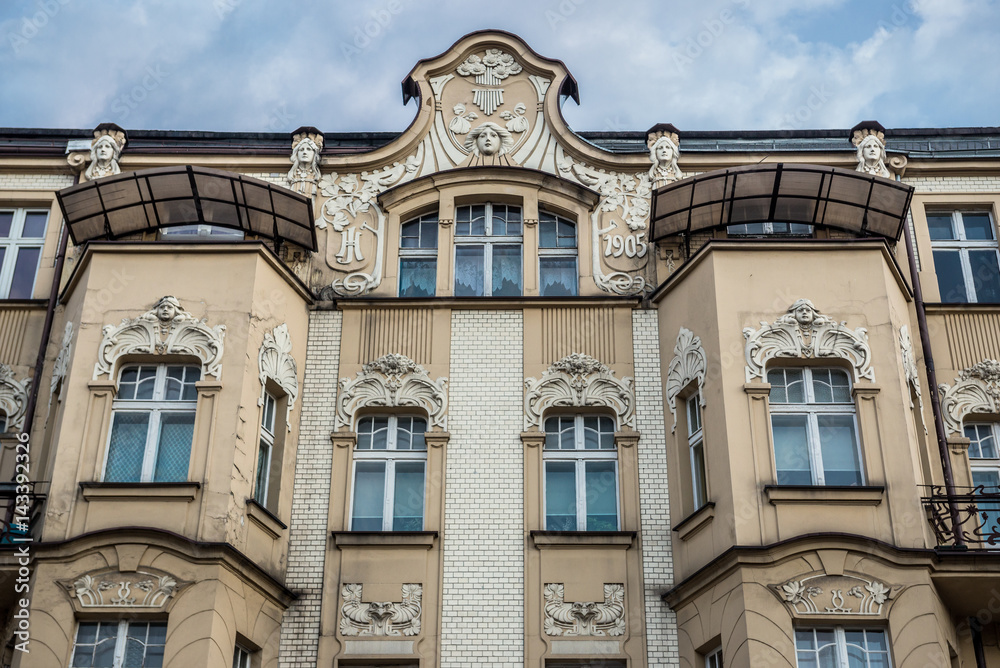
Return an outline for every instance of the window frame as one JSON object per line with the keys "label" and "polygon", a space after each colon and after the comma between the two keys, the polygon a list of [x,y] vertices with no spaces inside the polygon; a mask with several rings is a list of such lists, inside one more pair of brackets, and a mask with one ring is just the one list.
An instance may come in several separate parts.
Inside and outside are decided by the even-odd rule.
{"label": "window frame", "polygon": [[[849,668],[849,661],[847,651],[846,632],[861,632],[865,634],[865,642],[868,643],[867,633],[881,633],[883,637],[885,646],[885,652],[889,668],[893,667],[893,659],[888,631],[884,628],[859,626],[860,627],[847,627],[843,625],[834,625],[830,626],[823,626],[795,627],[794,632],[793,644],[796,657],[796,666],[799,666],[799,652],[812,652],[814,658],[818,660],[820,650],[806,649],[799,649],[799,633],[810,631],[815,642],[817,631],[834,631],[834,658],[837,668]],[[865,663],[870,666],[869,652],[874,651],[882,654],[881,650],[870,650],[862,648],[865,655]]]}
{"label": "window frame", "polygon": [[[158,453],[163,414],[191,414],[197,419],[198,392],[196,383],[201,380],[201,368],[197,365],[180,363],[176,364],[165,363],[149,364],[138,363],[121,366],[118,376],[117,388],[120,392],[123,374],[128,370],[152,367],[156,369],[152,399],[123,399],[116,395],[112,402],[111,415],[100,478],[100,482],[113,482],[153,484],[179,481],[159,481],[154,479]],[[139,480],[125,481],[108,481],[108,464],[111,457],[116,416],[125,413],[149,413],[143,453],[143,458]],[[195,400],[164,400],[167,368],[197,369],[198,377],[193,383],[195,388]],[[190,460],[194,439],[194,429],[192,425],[192,438],[189,448],[188,469],[182,482],[188,482],[190,475]],[[182,378],[187,379],[186,370]]]}
{"label": "window frame", "polygon": [[[423,464],[421,523],[420,531],[425,530],[427,519],[427,496],[428,450],[425,439],[423,449],[397,449],[398,419],[423,420],[425,432],[410,431],[411,438],[419,432],[422,438],[429,428],[427,416],[411,414],[393,414],[391,415],[369,415],[358,418],[358,442],[361,435],[360,426],[366,420],[373,420],[379,418],[388,418],[385,449],[359,448],[356,442],[352,455],[348,520],[348,531],[370,531],[397,532],[393,527],[395,504],[395,465],[397,461],[413,462],[418,461]],[[375,530],[355,528],[355,516],[354,512],[358,487],[357,468],[358,462],[385,462],[383,485],[382,528]]]}
{"label": "window frame", "polygon": [[[20,300],[33,298],[44,253],[44,248],[51,218],[50,210],[43,207],[0,207],[0,213],[12,213],[11,229],[7,237],[0,237],[0,300],[13,299]],[[17,260],[24,249],[38,249],[38,258],[35,264],[30,288],[26,296],[11,297],[10,293],[13,283]],[[44,213],[47,217],[40,237],[23,237],[24,227],[29,213]]]}
{"label": "window frame", "polygon": [[865,486],[867,478],[865,472],[864,457],[855,402],[815,402],[815,389],[813,383],[813,373],[817,371],[835,371],[844,374],[853,397],[854,384],[850,373],[839,367],[777,366],[767,370],[767,379],[770,384],[770,374],[777,371],[793,370],[802,372],[803,394],[804,401],[800,403],[789,403],[776,402],[769,397],[769,417],[768,421],[774,462],[775,483],[779,485],[802,486],[796,483],[782,483],[778,481],[776,441],[774,435],[774,417],[785,415],[806,415],[806,446],[809,457],[810,474],[812,481],[808,486],[820,487],[833,486],[826,483],[826,472],[823,467],[822,443],[819,430],[819,417],[833,415],[851,415],[855,453],[857,459],[859,479],[858,486]]}
{"label": "window frame", "polygon": [[[995,303],[993,302],[980,302],[976,293],[976,287],[969,252],[974,251],[993,250],[998,268],[997,280],[1000,281],[1000,246],[996,221],[993,211],[989,209],[964,208],[944,209],[931,208],[925,211],[925,219],[931,244],[932,258],[937,251],[958,253],[966,295],[964,301],[945,301],[939,276],[936,257],[935,261],[935,272],[938,277],[939,298],[942,303],[968,304],[979,303]],[[988,240],[968,240],[964,220],[964,214],[984,214],[988,216],[993,238]],[[950,214],[954,239],[932,239],[931,234],[929,217]]]}
{"label": "window frame", "polygon": [[[522,297],[525,293],[524,270],[524,226],[523,209],[521,205],[502,202],[478,202],[471,204],[459,205],[455,206],[455,217],[452,256],[453,278],[452,291],[455,296],[464,296],[476,298],[496,297]],[[517,246],[519,250],[520,278],[520,289],[518,295],[495,295],[492,283],[493,275],[493,249],[500,246]],[[478,247],[483,247],[483,295],[458,295],[457,285],[458,277],[458,252],[461,247]],[[520,216],[520,235],[493,235],[494,208],[499,206],[518,209]],[[466,208],[470,210],[470,221],[473,220],[471,209],[477,206],[484,206],[484,235],[459,235],[458,226],[462,224],[459,220],[459,211]]]}
{"label": "window frame", "polygon": [[[691,471],[691,487],[693,506],[693,510],[698,510],[708,502],[708,490],[707,463],[705,458],[704,437],[704,426],[702,418],[700,400],[700,390],[685,400],[688,438],[688,455]],[[695,458],[696,448],[700,448],[700,458]],[[693,429],[696,423],[697,427]]]}
{"label": "window frame", "polygon": [[[417,298],[428,298],[436,296],[438,250],[440,243],[440,231],[436,228],[440,225],[439,212],[435,210],[408,219],[400,223],[399,229],[398,258],[397,297],[412,297],[402,294],[403,276],[403,262],[408,259],[433,259],[434,274],[435,276],[430,295],[422,296],[411,296]],[[407,225],[416,223],[418,232],[418,247],[403,247],[403,230]],[[433,224],[436,232],[433,246],[423,246],[423,224]]]}
{"label": "window frame", "polygon": [[[780,222],[776,224],[789,226],[789,232],[774,232],[775,221],[768,221],[761,223],[733,223],[726,226],[726,232],[728,237],[741,238],[760,238],[771,237],[810,238],[814,236],[815,228],[813,225],[805,223],[792,223]],[[731,231],[732,228],[749,225],[758,225],[763,225],[762,232],[735,232]],[[792,232],[792,226],[800,226],[809,228],[807,232]]]}
{"label": "window frame", "polygon": [[[545,441],[542,445],[542,493],[541,500],[543,524],[546,531],[561,531],[557,529],[550,529],[548,525],[548,463],[553,462],[574,462],[576,526],[575,532],[592,532],[587,527],[587,510],[586,465],[590,462],[612,462],[615,485],[614,493],[616,521],[614,531],[620,531],[622,524],[622,507],[619,458],[619,449],[614,437],[617,427],[615,419],[608,415],[598,413],[548,414],[542,422]],[[570,419],[574,419],[574,449],[556,449],[547,447],[549,433],[547,426],[551,419]],[[586,417],[611,420],[611,432],[598,431],[598,440],[604,433],[611,434],[612,448],[588,449],[584,448],[586,435],[584,426]]]}
{"label": "window frame", "polygon": [[264,389],[264,402],[261,408],[260,433],[258,440],[258,449],[256,465],[256,472],[252,497],[254,501],[264,508],[269,508],[268,502],[272,480],[272,462],[275,451],[276,442],[275,433],[278,425],[277,412],[278,399],[271,392]]}
{"label": "window frame", "polygon": [[[545,295],[544,290],[543,269],[542,264],[544,258],[573,258],[573,274],[574,282],[571,297],[579,296],[579,227],[576,222],[566,217],[540,208],[539,212],[538,235],[538,291],[540,296],[554,296],[561,297],[567,295]],[[559,240],[558,232],[560,223],[565,223],[573,227],[573,246],[558,246]],[[542,237],[542,225],[551,222],[556,225],[556,246],[543,246]],[[550,217],[551,221],[545,218]]]}
{"label": "window frame", "polygon": [[233,660],[233,668],[252,668],[255,652],[238,642],[234,645]]}
{"label": "window frame", "polygon": [[[160,240],[175,241],[201,241],[206,240],[222,242],[227,241],[241,241],[246,239],[246,232],[238,229],[204,223],[195,223],[191,224],[163,227],[159,229]],[[193,233],[186,231],[194,229]]]}
{"label": "window frame", "polygon": [[721,645],[706,654],[704,658],[704,664],[705,668],[724,668],[723,654]]}
{"label": "window frame", "polygon": [[[164,643],[160,645],[151,645],[143,643],[143,660],[144,666],[148,658],[146,649],[150,647],[166,647],[166,641],[167,621],[160,619],[151,619],[147,620],[139,619],[121,619],[116,622],[118,626],[113,657],[113,668],[124,668],[125,653],[129,627],[134,624],[162,625],[164,632]],[[108,624],[115,623],[115,620],[78,620],[73,641],[73,646],[70,658],[70,667],[76,663],[77,648],[80,647],[79,638],[80,629],[83,624]],[[86,644],[96,650],[97,643]],[[163,666],[163,654],[159,665]],[[147,639],[149,630],[147,627]],[[93,657],[93,650],[90,656]]]}
{"label": "window frame", "polygon": [[[971,440],[967,451],[971,475],[970,480],[974,492],[983,485],[982,493],[993,495],[993,499],[977,503],[977,509],[987,527],[1000,522],[1000,505],[996,501],[996,495],[1000,494],[1000,422],[970,422],[963,425],[963,435]],[[982,442],[987,438],[992,438],[992,457],[983,457]],[[975,481],[977,473],[983,473],[992,474],[994,481],[990,484]],[[979,430],[985,428],[989,433],[984,437],[979,437]],[[969,434],[969,430],[977,431],[977,439],[972,439]],[[979,456],[973,456],[973,449],[978,446]]]}

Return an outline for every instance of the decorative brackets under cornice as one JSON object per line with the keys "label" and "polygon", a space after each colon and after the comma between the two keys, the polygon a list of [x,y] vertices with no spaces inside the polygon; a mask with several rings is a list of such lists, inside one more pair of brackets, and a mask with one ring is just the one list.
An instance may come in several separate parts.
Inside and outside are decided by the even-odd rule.
{"label": "decorative brackets under cornice", "polygon": [[619,379],[614,376],[614,371],[594,358],[580,353],[573,353],[552,364],[542,375],[541,379],[529,378],[525,380],[526,393],[525,400],[525,430],[540,427],[543,413],[551,407],[606,407],[612,409],[618,417],[618,429],[625,427],[635,430],[635,397],[631,377]]}
{"label": "decorative brackets under cornice", "polygon": [[943,383],[939,385],[942,413],[948,433],[962,434],[964,418],[970,414],[1000,414],[1000,361],[987,359],[962,371],[951,387]]}
{"label": "decorative brackets under cornice", "polygon": [[270,332],[266,332],[259,350],[258,360],[261,389],[258,405],[263,405],[264,400],[266,380],[270,378],[284,391],[287,397],[286,418],[285,422],[287,429],[291,431],[291,413],[298,393],[297,364],[291,353],[292,346],[287,324],[281,324]]}
{"label": "decorative brackets under cornice", "polygon": [[669,365],[665,390],[665,394],[673,419],[672,434],[676,429],[677,422],[676,399],[679,393],[692,381],[697,381],[701,408],[706,406],[703,390],[707,367],[707,358],[701,343],[700,337],[695,336],[692,331],[681,326],[674,349],[674,356]]}
{"label": "decorative brackets under cornice", "polygon": [[425,369],[402,354],[388,354],[364,365],[362,369],[354,379],[345,378],[341,380],[336,413],[336,429],[352,428],[358,410],[365,407],[417,407],[425,409],[432,425],[447,431],[447,378],[442,377],[433,382]]}

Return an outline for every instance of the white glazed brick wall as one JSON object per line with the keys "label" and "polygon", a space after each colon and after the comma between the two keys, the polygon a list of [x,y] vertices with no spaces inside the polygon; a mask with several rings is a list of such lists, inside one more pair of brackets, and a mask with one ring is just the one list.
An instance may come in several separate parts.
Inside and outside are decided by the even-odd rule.
{"label": "white glazed brick wall", "polygon": [[284,615],[281,630],[279,665],[283,668],[316,668],[327,536],[333,449],[330,434],[334,429],[334,412],[338,383],[342,315],[341,311],[314,311],[310,315],[295,477],[286,586],[300,595]]}
{"label": "white glazed brick wall", "polygon": [[634,310],[632,322],[634,355],[637,428],[641,435],[638,444],[642,554],[645,601],[645,618],[648,668],[679,665],[678,641],[675,615],[660,598],[661,593],[673,584],[671,536],[665,443],[665,428],[657,310]]}
{"label": "white glazed brick wall", "polygon": [[0,173],[0,190],[59,190],[73,185],[74,177],[64,174],[24,174]]}
{"label": "white glazed brick wall", "polygon": [[991,192],[1000,193],[1000,177],[987,175],[959,176],[908,177],[904,175],[901,179],[903,183],[913,186],[917,193],[976,192],[986,193]]}
{"label": "white glazed brick wall", "polygon": [[449,389],[449,430],[452,436],[447,446],[441,651],[441,668],[523,667],[524,608],[523,447],[519,437],[523,420],[523,319],[521,311],[481,311],[453,311]]}

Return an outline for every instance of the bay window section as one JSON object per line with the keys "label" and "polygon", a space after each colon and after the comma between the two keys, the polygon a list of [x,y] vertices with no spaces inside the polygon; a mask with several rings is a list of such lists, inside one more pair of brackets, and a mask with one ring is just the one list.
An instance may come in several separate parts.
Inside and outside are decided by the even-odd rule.
{"label": "bay window section", "polygon": [[358,423],[357,442],[354,454],[354,476],[351,527],[351,531],[419,531],[423,529],[425,474],[427,451],[424,435],[427,429],[427,420],[417,417],[395,416],[374,416],[362,418]]}
{"label": "bay window section", "polygon": [[545,422],[545,443],[543,451],[545,499],[545,526],[548,531],[616,531],[619,527],[618,517],[617,452],[614,440],[614,421],[607,417],[577,415],[547,418]]}
{"label": "bay window section", "polygon": [[938,281],[941,301],[945,303],[1000,303],[1000,251],[991,214],[987,211],[928,211],[927,215],[928,229],[932,244],[934,263]]}
{"label": "bay window section", "polygon": [[400,232],[400,244],[399,297],[433,297],[435,293],[437,268],[438,216],[436,212],[431,214],[426,214],[402,224]]}
{"label": "bay window section", "polygon": [[489,203],[456,207],[455,230],[455,296],[519,296],[523,293],[522,278],[522,215],[520,206]]}
{"label": "bay window section", "polygon": [[578,292],[577,247],[576,224],[562,217],[541,210],[539,217],[539,292],[540,296],[576,296]]}

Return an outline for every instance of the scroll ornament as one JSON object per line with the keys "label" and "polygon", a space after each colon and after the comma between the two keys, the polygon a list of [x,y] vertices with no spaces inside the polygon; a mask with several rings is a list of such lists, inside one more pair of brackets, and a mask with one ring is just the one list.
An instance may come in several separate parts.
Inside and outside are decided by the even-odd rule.
{"label": "scroll ornament", "polygon": [[765,379],[765,367],[768,361],[774,358],[846,359],[852,366],[855,382],[863,378],[874,382],[875,376],[871,363],[872,355],[865,328],[849,329],[844,322],[838,323],[828,316],[822,315],[808,299],[799,299],[788,308],[787,312],[773,323],[761,322],[759,329],[745,328],[743,332],[745,339],[746,379],[749,383],[755,378]]}
{"label": "scroll ornament", "polygon": [[674,349],[674,357],[669,364],[665,392],[669,408],[673,416],[672,432],[676,430],[677,418],[676,397],[691,381],[697,381],[701,407],[706,406],[703,390],[705,381],[707,365],[707,358],[699,337],[689,330],[681,326]]}
{"label": "scroll ornament", "polygon": [[[907,325],[903,325],[899,331],[900,353],[904,370],[908,384],[919,402],[921,422],[923,422],[924,418],[924,408],[922,396],[922,392],[917,365],[910,333]],[[910,404],[911,409],[915,406],[911,395]],[[924,433],[928,433],[928,429],[925,423],[923,426]]]}
{"label": "scroll ornament", "polygon": [[343,604],[341,610],[340,633],[345,636],[414,636],[419,634],[421,629],[422,589],[421,584],[402,584],[402,602],[362,602],[362,584],[345,584],[342,589]]}
{"label": "scroll ornament", "polygon": [[265,396],[265,383],[268,378],[272,379],[287,395],[286,422],[287,430],[291,429],[291,413],[298,393],[297,364],[291,353],[292,346],[287,324],[283,324],[266,333],[258,353],[259,378],[261,385],[261,392],[257,405],[263,405]]}
{"label": "scroll ornament", "polygon": [[573,353],[552,364],[542,375],[540,379],[526,378],[525,417],[525,430],[540,426],[543,413],[551,407],[588,407],[593,406],[610,408],[616,413],[619,425],[635,429],[635,397],[631,377],[618,379],[610,368],[590,356],[579,353]]}
{"label": "scroll ornament", "polygon": [[28,397],[31,379],[17,380],[11,367],[5,364],[0,364],[0,411],[6,418],[6,431],[22,428],[26,414]]}
{"label": "scroll ornament", "polygon": [[57,391],[62,392],[62,386],[69,369],[69,365],[72,349],[72,341],[74,330],[73,322],[67,322],[64,330],[64,334],[60,350],[53,365],[52,375],[50,381],[50,389],[49,404]]}
{"label": "scroll ornament", "polygon": [[564,597],[564,585],[560,583],[551,583],[544,586],[544,632],[550,636],[624,636],[625,629],[624,584],[604,584],[604,602],[565,602]]}
{"label": "scroll ornament", "polygon": [[941,404],[945,425],[949,433],[961,434],[963,429],[963,419],[970,414],[1000,414],[1000,361],[987,359],[960,372],[953,385],[940,384]]}
{"label": "scroll ornament", "polygon": [[338,397],[336,427],[340,429],[352,427],[357,410],[366,407],[419,407],[426,411],[432,425],[447,430],[447,378],[442,377],[433,382],[424,368],[402,354],[388,354],[364,365],[354,379],[345,378],[340,381],[340,393]]}

